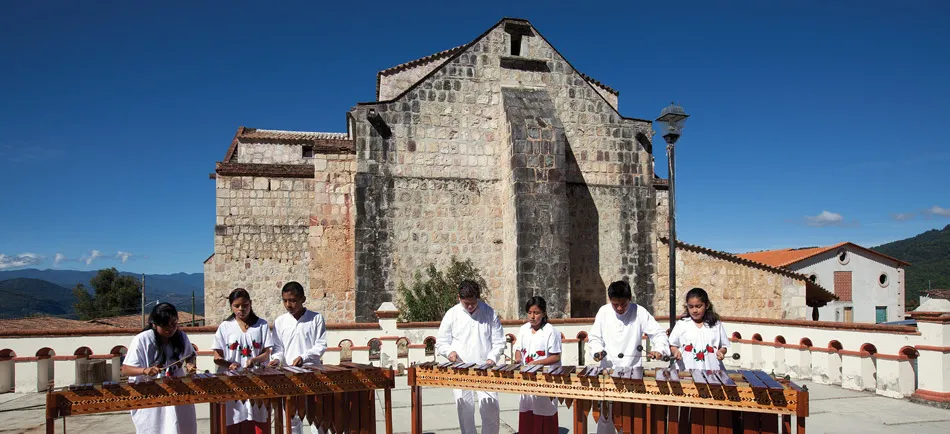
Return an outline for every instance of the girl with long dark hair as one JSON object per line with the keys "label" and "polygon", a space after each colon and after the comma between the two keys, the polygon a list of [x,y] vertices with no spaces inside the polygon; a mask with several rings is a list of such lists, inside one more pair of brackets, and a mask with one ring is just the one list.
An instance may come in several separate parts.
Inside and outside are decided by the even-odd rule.
{"label": "girl with long dark hair", "polygon": [[[187,335],[178,328],[178,312],[174,305],[167,303],[158,303],[150,313],[147,326],[133,339],[120,371],[129,377],[129,382],[133,383],[165,376],[178,377],[195,372],[195,352]],[[175,406],[130,410],[137,433],[161,434],[197,433],[195,405],[189,404]]]}
{"label": "girl with long dark hair", "polygon": [[723,360],[730,345],[728,335],[706,291],[701,288],[692,288],[685,296],[685,311],[671,332],[669,337],[672,356],[676,359],[680,369],[724,370]]}
{"label": "girl with long dark hair", "polygon": [[[514,347],[515,361],[530,365],[547,365],[553,368],[560,366],[561,350],[561,333],[548,322],[545,298],[538,296],[533,296],[524,304],[528,320],[520,329]],[[522,395],[519,406],[519,433],[528,434],[558,434],[557,403],[549,397],[529,395]]]}
{"label": "girl with long dark hair", "polygon": [[[214,353],[214,362],[219,373],[227,371],[238,371],[266,364],[270,356],[273,339],[268,323],[254,313],[250,296],[247,290],[238,287],[230,293],[228,299],[232,314],[220,324],[215,334],[212,349]],[[256,407],[249,400],[243,403],[239,401],[230,401],[226,402],[227,430],[228,434],[261,433],[267,431],[268,411],[265,407]]]}

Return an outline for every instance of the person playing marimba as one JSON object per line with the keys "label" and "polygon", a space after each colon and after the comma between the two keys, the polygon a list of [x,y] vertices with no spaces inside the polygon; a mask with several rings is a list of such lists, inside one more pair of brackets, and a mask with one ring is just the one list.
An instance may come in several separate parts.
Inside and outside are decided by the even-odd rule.
{"label": "person playing marimba", "polygon": [[[459,286],[458,294],[459,304],[449,309],[441,321],[436,341],[436,352],[452,362],[462,362],[482,364],[495,364],[502,356],[506,344],[500,319],[493,309],[480,299],[480,287],[475,281],[463,280]],[[498,434],[500,421],[498,393],[455,389],[454,396],[456,402],[461,434],[476,434],[474,415],[474,400],[477,393],[482,424],[482,434]]]}
{"label": "person playing marimba", "polygon": [[[178,328],[178,312],[174,305],[167,303],[158,303],[149,314],[147,327],[133,339],[121,368],[122,374],[129,376],[129,383],[135,383],[165,376],[180,377],[195,371],[195,352],[187,335]],[[196,410],[194,404],[181,405],[130,410],[136,433],[163,434],[193,434],[197,432]]]}
{"label": "person playing marimba", "polygon": [[676,359],[679,369],[725,370],[723,360],[730,345],[728,335],[705,290],[701,288],[692,288],[686,295],[685,311],[674,327],[669,337],[672,356]]}
{"label": "person playing marimba", "polygon": [[[548,322],[545,299],[540,296],[533,296],[527,300],[525,306],[528,322],[521,327],[513,348],[515,361],[528,365],[547,365],[553,368],[561,366],[561,334],[553,325]],[[557,415],[557,401],[548,396],[522,395],[519,406],[519,434],[557,434],[559,430]]]}
{"label": "person playing marimba", "polygon": [[[626,281],[614,281],[608,288],[607,292],[609,303],[599,309],[589,335],[589,346],[593,354],[594,360],[599,362],[603,368],[642,367],[642,359],[640,350],[643,333],[648,336],[652,345],[650,355],[656,359],[669,354],[668,340],[665,330],[646,309],[632,302],[632,290]],[[597,425],[597,434],[616,433],[616,429],[612,421],[610,405],[604,407]]]}
{"label": "person playing marimba", "polygon": [[[281,291],[282,304],[288,312],[277,318],[274,322],[274,347],[271,357],[270,366],[318,366],[322,364],[321,358],[327,348],[327,332],[324,318],[321,314],[307,309],[304,305],[306,298],[303,287],[300,283],[293,281],[284,285]],[[302,433],[304,422],[299,418],[295,416],[292,420],[292,432],[296,434]],[[315,434],[326,431],[311,425],[310,431]]]}
{"label": "person playing marimba", "polygon": [[[212,346],[215,364],[219,373],[227,371],[242,371],[247,368],[266,363],[270,355],[273,338],[267,322],[254,313],[248,291],[242,288],[237,288],[231,292],[228,299],[233,313],[220,324],[215,334]],[[255,406],[251,400],[243,401],[228,401],[226,405],[228,434],[261,434],[268,431],[268,409],[263,406]]]}

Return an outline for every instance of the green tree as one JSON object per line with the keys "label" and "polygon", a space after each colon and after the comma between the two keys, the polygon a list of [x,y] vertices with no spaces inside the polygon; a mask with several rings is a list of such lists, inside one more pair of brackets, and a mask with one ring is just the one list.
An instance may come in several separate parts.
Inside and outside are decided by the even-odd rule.
{"label": "green tree", "polygon": [[427,279],[423,280],[421,271],[416,271],[411,288],[407,288],[404,282],[400,282],[397,289],[400,301],[401,321],[435,321],[440,320],[447,310],[459,302],[457,296],[460,282],[467,279],[477,282],[482,289],[482,298],[487,296],[487,285],[485,281],[480,275],[480,271],[472,263],[471,259],[461,262],[452,255],[450,265],[444,270],[438,270],[431,262],[426,269]]}
{"label": "green tree", "polygon": [[79,284],[72,290],[77,300],[74,305],[76,312],[81,320],[87,320],[97,318],[127,314],[136,310],[141,299],[140,285],[138,281],[130,276],[123,276],[114,268],[100,270],[89,282],[95,293],[90,294],[84,285]]}

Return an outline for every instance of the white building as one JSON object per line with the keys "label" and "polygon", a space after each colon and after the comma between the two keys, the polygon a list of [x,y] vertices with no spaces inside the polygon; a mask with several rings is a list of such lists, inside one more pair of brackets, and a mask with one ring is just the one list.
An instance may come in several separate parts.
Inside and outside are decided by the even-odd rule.
{"label": "white building", "polygon": [[844,242],[833,246],[786,249],[746,253],[737,255],[745,259],[807,275],[814,282],[826,288],[832,288],[838,300],[818,309],[818,320],[847,322],[878,323],[903,320],[905,315],[904,267],[911,264],[850,242]]}

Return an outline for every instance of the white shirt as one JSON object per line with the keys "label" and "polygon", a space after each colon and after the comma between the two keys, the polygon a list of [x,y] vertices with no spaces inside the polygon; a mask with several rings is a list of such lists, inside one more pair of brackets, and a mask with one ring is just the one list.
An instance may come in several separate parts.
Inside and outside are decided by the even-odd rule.
{"label": "white shirt", "polygon": [[441,322],[436,341],[436,352],[445,357],[454,351],[463,362],[484,364],[488,359],[498,363],[504,351],[506,342],[500,320],[492,308],[479,299],[475,312],[470,315],[461,303],[454,306],[447,311]]}
{"label": "white shirt", "polygon": [[289,365],[298,357],[302,357],[304,365],[320,365],[322,356],[327,348],[327,332],[323,315],[306,309],[298,321],[290,312],[286,313],[277,318],[274,323],[274,348],[271,356],[271,360],[281,360],[282,364]]}
{"label": "white shirt", "polygon": [[718,360],[716,353],[720,347],[729,348],[731,343],[721,321],[712,327],[703,322],[702,327],[697,327],[691,318],[685,318],[679,320],[675,325],[670,335],[670,345],[678,347],[682,353],[682,360],[677,362],[679,369],[695,369],[724,370],[725,368],[722,361]]}
{"label": "white shirt", "polygon": [[[526,364],[532,361],[546,358],[553,354],[561,354],[561,333],[550,323],[546,324],[540,329],[533,333],[531,323],[526,323],[520,329],[514,345],[514,351],[520,352],[522,356],[522,363]],[[550,416],[557,413],[557,402],[550,397],[529,395],[522,395],[519,404],[519,412],[530,412],[542,416]],[[547,366],[556,367],[561,366],[560,361]]]}
{"label": "white shirt", "polygon": [[650,339],[652,346],[651,350],[665,355],[669,354],[668,340],[665,330],[646,309],[631,302],[623,315],[617,315],[612,306],[608,304],[601,307],[596,315],[595,320],[588,337],[590,350],[593,354],[606,350],[606,357],[601,360],[601,367],[642,367],[642,356],[647,348],[640,352],[636,348],[642,344],[642,334],[647,334]]}
{"label": "white shirt", "polygon": [[[226,361],[237,363],[243,369],[248,359],[258,356],[272,346],[273,338],[267,322],[259,317],[256,323],[249,326],[246,332],[242,331],[240,327],[234,319],[222,322],[217,329],[212,346],[212,350],[221,350]],[[246,421],[266,422],[268,414],[266,407],[254,407],[250,399],[243,403],[239,401],[228,401],[226,405],[229,418],[227,425],[237,424]],[[227,366],[217,365],[217,373],[227,372]]]}
{"label": "white shirt", "polygon": [[[131,410],[132,419],[138,433],[160,434],[197,433],[197,427],[195,406],[192,404]],[[180,331],[183,341],[183,354],[173,354],[173,350],[170,344],[164,344],[164,361],[159,352],[159,345],[152,330],[146,330],[135,336],[129,348],[123,364],[129,366],[139,368],[145,368],[158,365],[162,368],[185,357],[194,355],[194,350],[188,337],[184,332]],[[129,378],[129,383],[135,383],[164,376],[167,372],[163,369],[158,375],[151,377],[144,375],[133,376]],[[171,377],[180,377],[186,375],[183,362],[171,371]]]}

